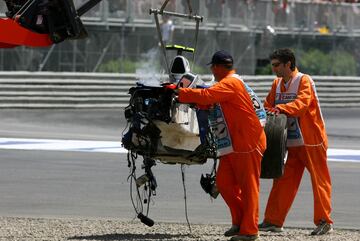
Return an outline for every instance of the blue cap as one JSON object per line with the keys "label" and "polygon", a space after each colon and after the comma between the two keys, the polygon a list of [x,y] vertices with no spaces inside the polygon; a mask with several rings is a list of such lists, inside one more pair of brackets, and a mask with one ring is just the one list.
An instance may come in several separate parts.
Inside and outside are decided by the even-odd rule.
{"label": "blue cap", "polygon": [[222,50],[218,51],[212,56],[212,58],[211,62],[206,65],[215,64],[219,64],[232,65],[233,63],[233,59],[231,55],[227,52]]}

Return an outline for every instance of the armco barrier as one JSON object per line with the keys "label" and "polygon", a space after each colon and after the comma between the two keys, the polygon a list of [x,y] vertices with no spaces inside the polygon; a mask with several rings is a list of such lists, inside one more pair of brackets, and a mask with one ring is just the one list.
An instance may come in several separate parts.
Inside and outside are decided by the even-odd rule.
{"label": "armco barrier", "polygon": [[[128,89],[136,84],[140,78],[134,74],[117,74],[95,73],[69,73],[47,72],[0,72],[0,108],[119,108],[127,106],[129,100]],[[360,77],[312,76],[316,83],[319,97],[322,107],[360,107]],[[255,91],[261,99],[264,99],[271,86],[271,83],[274,76],[243,76],[243,78]],[[209,80],[211,76],[201,76],[205,80]]]}

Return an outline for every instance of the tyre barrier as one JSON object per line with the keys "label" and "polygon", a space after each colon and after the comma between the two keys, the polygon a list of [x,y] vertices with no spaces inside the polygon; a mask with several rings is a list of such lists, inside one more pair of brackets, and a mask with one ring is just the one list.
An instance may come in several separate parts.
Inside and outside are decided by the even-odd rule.
{"label": "tyre barrier", "polygon": [[267,142],[267,148],[264,154],[262,159],[261,170],[260,178],[278,178],[282,176],[284,170],[284,166],[287,156],[287,149],[286,145],[287,137],[287,119],[286,115],[282,114],[275,115],[271,114],[267,114],[267,121],[265,127],[265,131]]}
{"label": "tyre barrier", "polygon": [[[130,96],[128,92],[130,88],[135,86],[138,81],[147,77],[134,74],[108,73],[87,73],[65,72],[32,72],[18,71],[16,72],[0,72],[0,108],[123,108],[127,106],[129,102]],[[346,107],[347,108],[360,108],[360,77],[350,76],[312,76],[316,84],[321,107],[336,108]],[[259,98],[264,100],[271,87],[274,76],[268,76],[242,76],[245,82],[255,91]],[[200,77],[206,81],[211,79],[211,75],[204,75]],[[163,75],[158,78],[165,78]]]}

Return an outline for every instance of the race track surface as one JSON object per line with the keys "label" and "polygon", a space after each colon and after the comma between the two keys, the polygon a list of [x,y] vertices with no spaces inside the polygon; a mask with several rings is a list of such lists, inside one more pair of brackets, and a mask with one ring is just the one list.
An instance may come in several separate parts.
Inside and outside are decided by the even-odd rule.
{"label": "race track surface", "polygon": [[[0,216],[7,217],[2,219],[0,240],[28,240],[32,240],[28,231],[36,228],[41,223],[48,225],[50,230],[42,230],[40,236],[34,235],[33,240],[76,240],[75,236],[82,240],[200,240],[208,231],[195,236],[188,235],[184,211],[184,203],[180,169],[178,165],[157,164],[153,169],[159,184],[156,196],[151,204],[149,216],[159,225],[151,229],[144,226],[137,220],[129,198],[128,169],[126,155],[120,151],[109,151],[111,145],[93,151],[99,146],[83,147],[78,142],[70,145],[76,147],[65,151],[56,144],[47,149],[31,148],[10,148],[0,147]],[[44,139],[63,142],[70,140],[107,144],[120,143],[123,129],[126,125],[122,110],[0,110],[0,143],[5,143],[34,140],[46,143]],[[352,229],[350,236],[358,237],[354,239],[335,239],[348,234],[344,231],[331,235],[332,240],[359,240],[358,234],[360,219],[360,196],[359,192],[360,174],[359,151],[360,147],[360,129],[359,125],[360,109],[330,109],[323,111],[328,133],[330,150],[340,150],[344,152],[329,153],[329,163],[333,184],[333,217],[337,228]],[[211,201],[199,186],[200,175],[210,171],[211,163],[200,166],[190,166],[185,169],[189,220],[193,224],[212,224],[209,235],[203,240],[226,240],[220,236],[229,223],[228,211],[221,198]],[[299,192],[287,219],[285,227],[293,227],[312,228],[312,192],[308,174],[305,173]],[[287,236],[262,236],[264,240],[305,240],[297,237],[307,237],[308,229],[291,229]],[[261,219],[272,180],[261,180]],[[53,232],[64,226],[67,234],[57,237]],[[162,229],[163,225],[180,230],[170,234]],[[4,228],[4,223],[14,224],[14,229]],[[22,222],[28,229],[21,230],[16,229]],[[109,224],[109,230],[99,221],[105,219],[104,223]],[[145,231],[155,235],[141,236]],[[87,230],[87,225],[93,227],[95,231]],[[182,223],[174,227],[171,222]],[[124,231],[131,236],[123,236]],[[329,240],[312,238],[310,240]],[[66,220],[71,220],[69,225]],[[79,229],[74,228],[79,225]]]}

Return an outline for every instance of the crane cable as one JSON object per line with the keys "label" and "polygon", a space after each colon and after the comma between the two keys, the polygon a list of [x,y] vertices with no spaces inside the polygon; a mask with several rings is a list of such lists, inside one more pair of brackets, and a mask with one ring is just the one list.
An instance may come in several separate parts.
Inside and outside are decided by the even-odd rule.
{"label": "crane cable", "polygon": [[184,170],[185,168],[184,164],[181,164],[181,169],[182,179],[184,194],[185,211],[185,215],[189,230],[190,234],[192,232],[190,223],[188,218],[187,205],[187,197],[186,193],[185,178],[185,170]]}

